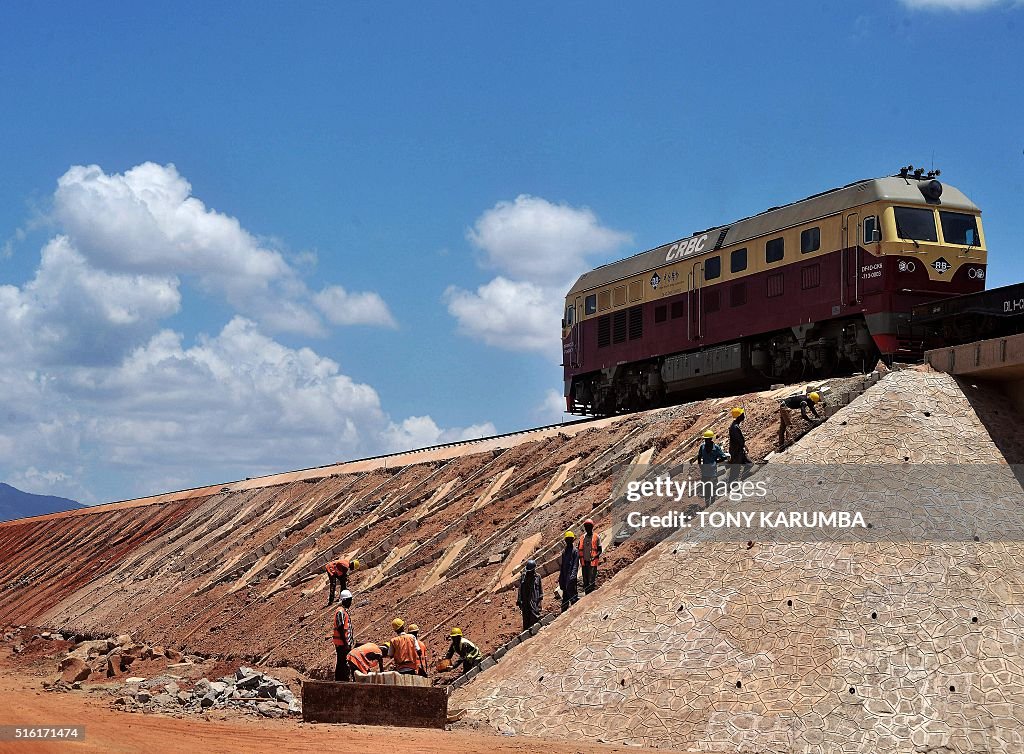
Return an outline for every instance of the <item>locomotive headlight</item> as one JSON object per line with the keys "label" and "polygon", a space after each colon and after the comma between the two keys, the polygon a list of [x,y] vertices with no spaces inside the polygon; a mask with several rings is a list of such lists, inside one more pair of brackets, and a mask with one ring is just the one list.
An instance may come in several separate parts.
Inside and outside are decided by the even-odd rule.
{"label": "locomotive headlight", "polygon": [[927,201],[932,202],[938,202],[941,196],[943,187],[940,181],[933,179],[919,182],[917,186]]}

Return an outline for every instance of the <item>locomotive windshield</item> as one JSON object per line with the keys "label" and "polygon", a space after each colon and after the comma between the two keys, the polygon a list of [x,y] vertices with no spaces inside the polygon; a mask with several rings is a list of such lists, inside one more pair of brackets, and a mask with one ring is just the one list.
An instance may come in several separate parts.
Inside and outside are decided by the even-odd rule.
{"label": "locomotive windshield", "polygon": [[901,207],[894,207],[895,217],[898,236],[903,239],[936,242],[937,238],[934,216],[932,210],[928,209]]}
{"label": "locomotive windshield", "polygon": [[973,246],[979,245],[980,241],[975,216],[962,213],[944,211],[940,211],[940,220],[945,243],[950,244]]}

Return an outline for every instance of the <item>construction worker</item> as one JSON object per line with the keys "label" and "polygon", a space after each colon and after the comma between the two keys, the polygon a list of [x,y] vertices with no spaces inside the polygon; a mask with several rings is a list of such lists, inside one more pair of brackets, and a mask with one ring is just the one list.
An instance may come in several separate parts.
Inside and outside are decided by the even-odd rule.
{"label": "construction worker", "polygon": [[334,603],[336,583],[341,592],[347,590],[347,577],[350,570],[358,570],[360,566],[360,561],[356,559],[350,563],[347,559],[341,558],[326,563],[325,569],[328,573],[330,586],[330,593],[327,605],[329,606]]}
{"label": "construction worker", "polygon": [[405,622],[400,618],[396,618],[391,622],[396,635],[391,639],[389,651],[393,661],[395,671],[401,674],[414,674],[418,672],[420,661],[417,651],[417,639],[405,631]]}
{"label": "construction worker", "polygon": [[522,612],[523,630],[526,631],[541,620],[542,585],[541,578],[536,569],[536,561],[531,559],[526,561],[525,568],[520,580],[517,603]]}
{"label": "construction worker", "polygon": [[340,605],[335,614],[333,624],[333,641],[336,648],[336,664],[334,678],[336,682],[346,682],[350,680],[347,659],[349,654],[353,648],[354,642],[353,628],[348,610],[352,603],[353,595],[349,590],[343,590],[340,595]]}
{"label": "construction worker", "polygon": [[707,430],[702,434],[703,440],[699,446],[695,460],[699,467],[701,475],[701,487],[704,497],[706,508],[715,500],[715,486],[718,474],[718,464],[729,459],[729,454],[724,451],[721,446],[714,442],[714,434],[711,430]]}
{"label": "construction worker", "polygon": [[[778,440],[779,450],[785,449],[787,429],[792,425],[792,411],[799,409],[802,417],[808,422],[815,423],[822,421],[824,417],[817,413],[816,404],[820,403],[821,398],[818,392],[796,393],[781,401],[779,410],[780,422]],[[813,417],[808,415],[809,410]]]}
{"label": "construction worker", "polygon": [[597,569],[602,551],[602,547],[599,535],[594,532],[594,523],[592,519],[586,519],[584,523],[584,535],[580,540],[578,547],[579,558],[582,566],[584,593],[589,594],[595,590],[597,585]]}
{"label": "construction worker", "polygon": [[747,453],[745,438],[741,425],[745,418],[745,410],[741,407],[733,407],[730,412],[733,420],[729,428],[729,483],[735,482],[744,472],[744,466],[748,466],[753,463]]}
{"label": "construction worker", "polygon": [[559,587],[562,593],[561,602],[561,611],[565,612],[570,606],[579,600],[578,585],[578,575],[580,563],[580,558],[575,545],[575,534],[570,530],[564,533],[565,546],[562,553],[559,575]]}
{"label": "construction worker", "polygon": [[373,671],[374,663],[376,663],[378,672],[384,673],[384,664],[383,660],[386,655],[383,649],[375,643],[366,643],[360,645],[348,653],[347,657],[347,661],[350,671],[358,671],[365,674]]}
{"label": "construction worker", "polygon": [[451,660],[454,655],[458,654],[460,659],[455,664],[455,666],[462,665],[463,673],[467,672],[482,661],[482,655],[478,647],[463,636],[463,631],[459,628],[453,628],[450,633],[451,644],[445,658],[447,660]]}
{"label": "construction worker", "polygon": [[407,631],[415,640],[417,654],[419,658],[419,665],[417,673],[423,677],[427,677],[427,651],[425,646],[419,638],[419,628],[417,624],[409,624]]}

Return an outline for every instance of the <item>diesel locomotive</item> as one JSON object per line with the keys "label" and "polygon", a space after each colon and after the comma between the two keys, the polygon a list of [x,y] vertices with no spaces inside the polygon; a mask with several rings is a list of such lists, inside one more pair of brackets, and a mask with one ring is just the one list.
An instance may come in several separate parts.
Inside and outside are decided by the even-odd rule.
{"label": "diesel locomotive", "polygon": [[939,181],[939,172],[905,167],[895,175],[858,181],[651,249],[582,274],[566,296],[562,329],[564,384],[568,412],[578,414],[607,414],[653,407],[687,395],[734,386],[807,380],[872,367],[880,357],[887,360],[919,358],[925,342],[910,322],[914,306],[985,289],[987,255],[979,208],[957,188]]}

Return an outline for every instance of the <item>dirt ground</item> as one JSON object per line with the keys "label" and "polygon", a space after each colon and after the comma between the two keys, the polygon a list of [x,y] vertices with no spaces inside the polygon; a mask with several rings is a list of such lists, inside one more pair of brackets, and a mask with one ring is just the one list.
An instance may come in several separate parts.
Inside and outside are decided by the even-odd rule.
{"label": "dirt ground", "polygon": [[276,720],[248,717],[235,717],[224,719],[178,718],[154,714],[134,714],[108,709],[104,700],[83,692],[53,693],[42,690],[41,678],[0,666],[0,725],[86,726],[84,742],[40,742],[0,741],[0,752],[17,754],[56,753],[183,752],[293,752],[338,750],[340,744],[345,751],[388,751],[403,754],[525,754],[542,751],[548,754],[619,753],[644,751],[636,748],[570,743],[546,739],[506,737],[487,733],[339,725],[315,725],[289,719]]}

